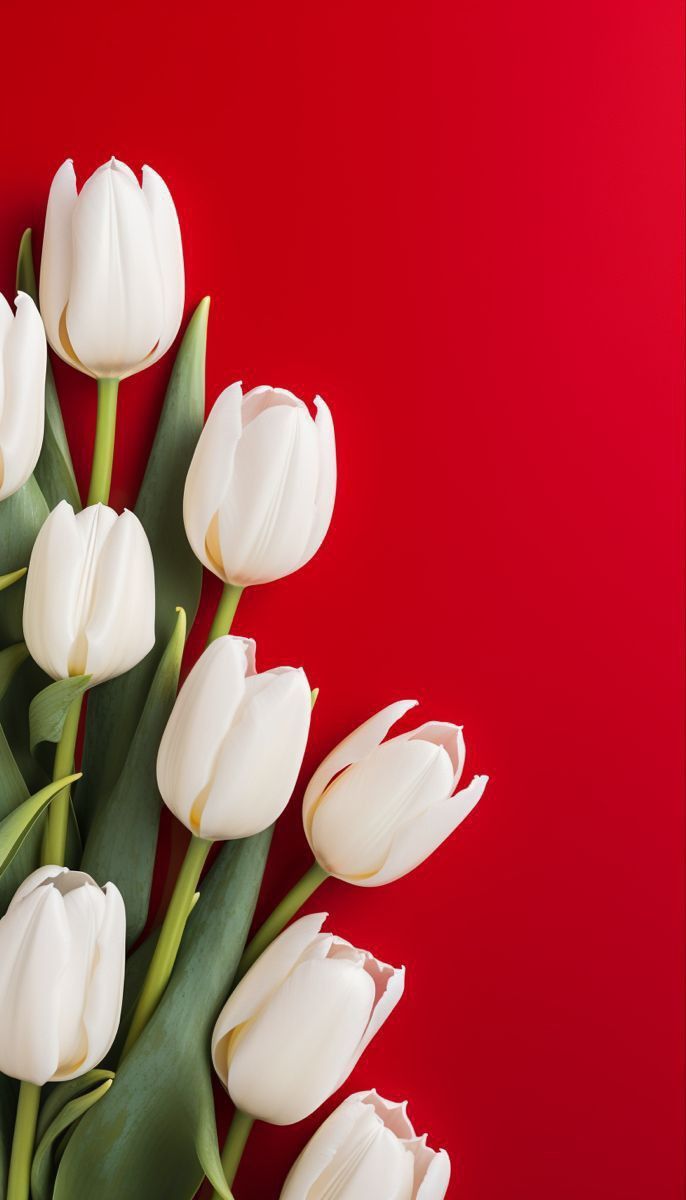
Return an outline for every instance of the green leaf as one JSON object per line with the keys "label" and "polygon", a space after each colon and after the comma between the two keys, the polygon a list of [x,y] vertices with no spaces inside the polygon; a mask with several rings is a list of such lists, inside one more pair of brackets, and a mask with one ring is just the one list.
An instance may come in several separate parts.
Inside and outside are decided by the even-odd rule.
{"label": "green leaf", "polygon": [[[0,503],[0,575],[15,572],[18,564],[27,564],[37,534],[48,515],[49,510],[42,492],[33,475],[18,491]],[[0,595],[0,646],[18,642],[23,638],[22,617],[25,586],[22,582]]]}
{"label": "green leaf", "polygon": [[28,798],[0,822],[0,873],[1,875],[14,856],[34,823],[53,798],[65,787],[81,777],[76,773],[51,782],[34,795]]}
{"label": "green leaf", "polygon": [[121,774],[115,786],[96,811],[84,849],[82,868],[96,879],[115,883],[124,897],[127,922],[127,945],[133,944],[141,934],[147,915],[157,843],[161,802],[156,780],[156,762],[159,744],[175,700],[186,633],[185,610],[178,609],[175,626],[152,683],[148,697]]}
{"label": "green leaf", "polygon": [[156,644],[152,652],[133,670],[98,687],[90,699],[84,749],[84,781],[76,801],[80,826],[87,834],[95,809],[114,787],[122,768],[156,669],[173,629],[176,606],[184,607],[191,628],[198,607],[203,569],[188,546],[183,521],[183,492],[186,474],[205,419],[205,358],[209,302],[207,298],[200,303],[188,325],[173,368],[153,447],[135,509],[148,534],[154,557],[156,594]]}
{"label": "green leaf", "polygon": [[0,651],[0,700],[5,695],[17,670],[28,657],[28,649],[23,641]]}
{"label": "green leaf", "polygon": [[[43,445],[34,473],[51,510],[63,499],[68,501],[77,512],[81,509],[81,503],[60,407],[51,363],[48,358],[45,389],[45,427]],[[21,239],[17,263],[16,282],[17,289],[27,293],[38,306],[38,297],[32,251],[32,230],[26,229]]]}
{"label": "green leaf", "polygon": [[218,1151],[211,1082],[210,1039],[215,1019],[228,994],[249,929],[270,842],[271,829],[250,839],[225,844],[201,887],[201,897],[190,916],[175,969],[162,1002],[120,1068],[108,1097],[82,1119],[65,1151],[57,1175],[53,1200],[78,1200],[85,1195],[110,1200],[188,1200],[199,1187],[204,1171],[223,1197],[227,1194]]}
{"label": "green leaf", "polygon": [[101,1068],[95,1068],[78,1077],[62,1082],[48,1086],[44,1091],[38,1122],[35,1141],[40,1142],[51,1124],[57,1117],[66,1104],[107,1080],[113,1080],[115,1076],[113,1071]]}
{"label": "green leaf", "polygon": [[94,1089],[67,1102],[48,1127],[39,1142],[34,1155],[31,1172],[31,1192],[32,1200],[50,1200],[52,1193],[52,1171],[53,1149],[57,1140],[67,1128],[77,1121],[107,1093],[113,1084],[111,1076]]}
{"label": "green leaf", "polygon": [[5,1200],[6,1194],[6,1188],[14,1127],[19,1082],[5,1075],[0,1074],[0,1200]]}
{"label": "green leaf", "polygon": [[29,710],[30,744],[32,751],[41,741],[58,742],[62,733],[68,710],[75,699],[84,694],[90,683],[91,675],[80,675],[57,680],[38,693],[31,702]]}

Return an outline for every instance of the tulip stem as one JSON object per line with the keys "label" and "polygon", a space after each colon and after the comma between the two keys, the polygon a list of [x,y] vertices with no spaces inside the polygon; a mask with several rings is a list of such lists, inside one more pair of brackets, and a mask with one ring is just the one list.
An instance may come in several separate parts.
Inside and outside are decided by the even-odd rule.
{"label": "tulip stem", "polygon": [[[49,808],[42,850],[42,860],[43,864],[64,866],[70,807],[71,789],[69,785],[56,795]],[[53,767],[53,780],[59,780],[72,773],[83,695],[79,695],[71,703],[68,709],[55,755]]]}
{"label": "tulip stem", "polygon": [[97,422],[90,483],[87,501],[88,506],[99,503],[107,505],[109,501],[114,450],[117,409],[117,397],[119,380],[111,378],[99,378],[98,386]]}
{"label": "tulip stem", "polygon": [[213,843],[209,841],[192,836],[187,852],[176,882],[132,1020],[123,1049],[122,1058],[126,1056],[156,1010],[169,981],[192,907],[197,885],[205,862]]}
{"label": "tulip stem", "polygon": [[308,870],[273,911],[248,944],[243,954],[236,973],[235,983],[237,983],[281,931],[307,900],[328,877],[328,873],[315,861]]}
{"label": "tulip stem", "polygon": [[243,587],[231,584],[225,584],[223,588],[212,624],[209,632],[207,641],[208,645],[219,637],[229,633],[243,591]]}
{"label": "tulip stem", "polygon": [[[221,1159],[227,1184],[231,1188],[233,1184],[246,1144],[254,1123],[253,1117],[237,1109],[232,1120],[222,1152]],[[219,1193],[215,1191],[211,1200],[222,1200]]]}
{"label": "tulip stem", "polygon": [[29,1200],[30,1192],[30,1176],[41,1091],[38,1085],[24,1081],[20,1086],[7,1185],[7,1200]]}

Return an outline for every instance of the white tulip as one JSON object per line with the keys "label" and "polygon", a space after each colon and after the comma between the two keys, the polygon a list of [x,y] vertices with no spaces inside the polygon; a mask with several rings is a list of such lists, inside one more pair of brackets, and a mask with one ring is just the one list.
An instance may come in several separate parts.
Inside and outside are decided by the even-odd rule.
{"label": "white tulip", "polygon": [[319,864],[330,874],[358,886],[378,886],[400,878],[424,861],[455,829],[479,802],[489,778],[476,775],[465,789],[456,791],[464,767],[465,745],[461,727],[447,723],[432,722],[383,742],[390,728],[417,701],[400,701],[382,710],[350,734],[324,760],[308,784],[303,802],[303,819],[306,836]]}
{"label": "white tulip", "polygon": [[180,230],[174,203],[165,182],[148,166],[142,168],[142,187],[128,166],[112,158],[87,180],[78,194],[72,160],[64,162],[53,179],[48,200],[40,276],[40,306],[51,347],[67,362],[92,376],[122,379],[157,361],[170,346],[180,326],[184,301],[184,268]]}
{"label": "white tulip", "polygon": [[134,667],[154,646],[155,598],[153,559],[146,533],[136,515],[127,511],[118,516],[114,510],[98,503],[76,514],[65,500],[51,512],[38,534],[30,557],[23,613],[24,636],[31,656],[54,680],[82,674],[92,675],[92,685],[111,678]]}
{"label": "white tulip", "polygon": [[407,1104],[387,1101],[374,1090],[349,1096],[324,1122],[307,1144],[288,1175],[279,1200],[444,1200],[450,1179],[450,1159],[445,1150],[433,1151],[427,1144],[426,1135],[418,1137],[407,1115]]}
{"label": "white tulip", "polygon": [[404,968],[396,969],[329,933],[320,933],[327,914],[314,914],[301,918],[286,929],[257,960],[232,993],[217,1020],[211,1041],[214,1067],[237,1108],[259,1119],[279,1125],[291,1124],[309,1115],[343,1084],[364,1051],[400,999],[404,986]]}
{"label": "white tulip", "polygon": [[188,539],[200,562],[225,582],[240,586],[270,582],[290,574],[308,562],[320,547],[331,522],[336,488],[336,454],[334,428],[330,412],[322,398],[315,398],[316,420],[312,418],[304,402],[285,390],[259,386],[243,396],[240,382],[228,387],[216,401],[201,435],[188,472],[184,496],[184,518]]}
{"label": "white tulip", "polygon": [[47,351],[44,327],[39,313],[31,297],[20,291],[15,300],[16,316],[4,296],[0,295],[0,500],[7,498],[27,482],[36,465],[43,442]]}
{"label": "white tulip", "polygon": [[120,1019],[125,965],[125,906],[119,890],[111,882],[101,889],[88,874],[48,864],[34,872],[19,886],[0,925],[0,1072],[38,1085],[84,1075],[104,1058],[113,1043]]}
{"label": "white tulip", "polygon": [[304,670],[283,666],[258,673],[255,667],[255,641],[226,635],[215,640],[205,650],[181,688],[160,743],[157,762],[158,787],[166,804],[192,833],[210,841],[243,838],[265,829],[281,814],[290,799],[302,762],[310,726],[311,692]]}

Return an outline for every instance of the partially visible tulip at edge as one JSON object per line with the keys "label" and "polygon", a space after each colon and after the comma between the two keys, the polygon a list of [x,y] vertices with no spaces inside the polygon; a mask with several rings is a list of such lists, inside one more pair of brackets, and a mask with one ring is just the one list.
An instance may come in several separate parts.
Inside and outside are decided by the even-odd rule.
{"label": "partially visible tulip at edge", "polygon": [[427,1135],[417,1136],[407,1114],[407,1104],[388,1101],[374,1090],[351,1095],[328,1117],[306,1145],[290,1172],[281,1193],[280,1200],[322,1200],[326,1197],[337,1200],[444,1200],[450,1180],[451,1166],[446,1150],[434,1151],[427,1144]]}
{"label": "partially visible tulip at edge", "polygon": [[181,688],[160,743],[157,762],[158,787],[166,804],[193,834],[212,841],[246,837],[264,829],[279,817],[289,801],[302,763],[310,727],[311,707],[310,685],[303,669],[280,667],[257,673],[254,641],[229,635],[217,638],[205,650]]}
{"label": "partially visible tulip at edge", "polygon": [[399,1001],[404,989],[404,968],[394,968],[332,934],[320,932],[327,914],[305,915],[280,934],[245,975],[227,1001],[216,1023],[211,1044],[214,1067],[237,1108],[256,1118],[278,1125],[291,1124],[309,1115],[344,1083],[360,1057]]}
{"label": "partially visible tulip at edge", "polygon": [[329,408],[319,396],[314,401],[318,413],[314,420],[304,402],[286,390],[260,386],[244,394],[239,382],[223,391],[212,409],[199,440],[187,476],[184,497],[184,521],[189,542],[201,563],[226,583],[242,587],[269,582],[287,576],[308,562],[320,547],[331,523],[336,489],[336,452],[334,428]]}
{"label": "partially visible tulip at edge", "polygon": [[172,344],[181,323],[184,301],[184,263],[179,223],[172,196],[162,178],[148,166],[142,168],[142,186],[126,164],[113,158],[89,176],[78,193],[73,161],[67,159],[55,174],[49,194],[40,272],[40,307],[51,347],[69,364],[94,377],[125,378],[156,362]]}
{"label": "partially visible tulip at edge", "polygon": [[38,460],[44,435],[45,385],[47,354],[45,332],[39,312],[30,296],[20,291],[15,299],[15,315],[4,296],[0,293],[0,501],[5,499],[20,489],[31,476]]}
{"label": "partially visible tulip at edge", "polygon": [[475,776],[466,788],[456,791],[465,763],[465,745],[461,726],[443,722],[428,722],[413,730],[383,741],[390,729],[417,701],[398,701],[376,714],[345,738],[324,760],[309,782],[303,801],[303,823],[308,842],[319,864],[329,874],[358,886],[371,887],[383,885],[406,875],[432,854],[476,806],[485,789],[489,776]]}
{"label": "partially visible tulip at edge", "polygon": [[89,673],[92,685],[122,674],[137,664],[153,648],[155,637],[155,595],[153,559],[147,536],[138,518],[128,510],[120,515],[106,505],[92,505],[75,514],[70,504],[63,500],[50,514],[38,533],[30,558],[23,611],[24,637],[31,656],[54,680]]}
{"label": "partially visible tulip at edge", "polygon": [[39,1085],[81,1076],[101,1062],[113,1044],[120,1020],[125,966],[125,910],[121,893],[112,882],[100,888],[88,874],[48,864],[35,871],[20,885],[0,923],[0,1072]]}

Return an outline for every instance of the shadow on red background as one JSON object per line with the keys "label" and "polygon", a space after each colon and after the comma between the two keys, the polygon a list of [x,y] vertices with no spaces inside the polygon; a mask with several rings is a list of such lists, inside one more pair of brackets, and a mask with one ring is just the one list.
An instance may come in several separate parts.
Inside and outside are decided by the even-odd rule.
{"label": "shadow on red background", "polygon": [[[338,425],[341,485],[332,531],[317,559],[295,577],[245,596],[235,628],[257,636],[261,664],[302,663],[321,690],[307,766],[355,723],[395,697],[418,695],[422,716],[465,721],[471,769],[493,776],[485,800],[453,840],[411,878],[375,893],[329,883],[319,895],[337,932],[409,968],[406,997],[345,1088],[376,1086],[391,1098],[409,1097],[416,1124],[452,1154],[460,1200],[675,1200],[683,1194],[682,572],[683,16],[681,3],[626,0],[447,2],[187,6],[176,15],[125,1],[95,30],[92,5],[47,6],[33,14],[29,39],[18,9],[5,14],[5,120],[0,207],[0,287],[10,293],[17,243],[25,223],[40,231],[49,181],[64,156],[73,155],[81,178],[113,152],[136,167],[148,160],[170,182],[186,239],[188,303],[212,294],[208,398],[236,378],[326,395]],[[113,503],[131,503],[144,466],[170,359],[123,386]],[[271,1200],[317,1118],[290,1129],[255,1132],[238,1179],[239,1200]],[[58,379],[79,478],[86,480],[94,422],[93,388],[64,369]],[[279,828],[262,903],[268,908],[308,863],[295,803]]]}

